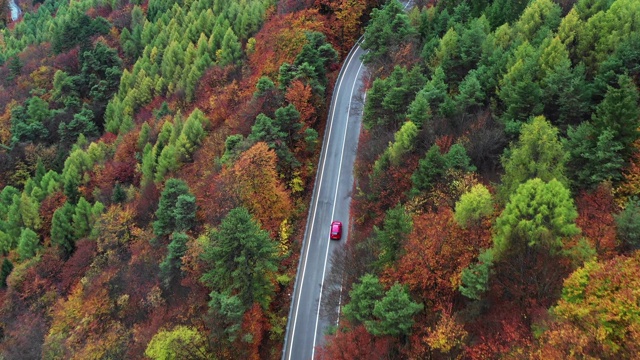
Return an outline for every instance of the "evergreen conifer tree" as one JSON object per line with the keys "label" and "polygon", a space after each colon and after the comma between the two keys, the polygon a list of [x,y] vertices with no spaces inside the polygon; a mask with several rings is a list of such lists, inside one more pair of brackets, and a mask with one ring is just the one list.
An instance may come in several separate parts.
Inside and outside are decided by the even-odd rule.
{"label": "evergreen conifer tree", "polygon": [[[156,220],[153,224],[154,232],[157,236],[163,236],[172,233],[176,228],[176,204],[177,206],[179,196],[189,194],[189,188],[185,182],[179,179],[171,178],[165,183],[165,187],[161,195],[158,208],[156,212]],[[186,206],[187,201],[183,200]]]}
{"label": "evergreen conifer tree", "polygon": [[37,234],[32,230],[28,228],[24,228],[21,233],[18,243],[17,251],[19,256],[22,261],[32,258],[35,254],[39,243],[39,239]]}
{"label": "evergreen conifer tree", "polygon": [[14,266],[12,262],[8,259],[4,258],[2,262],[2,264],[0,268],[0,287],[5,288],[7,285],[6,280],[9,275],[12,271]]}
{"label": "evergreen conifer tree", "polygon": [[74,205],[67,201],[63,206],[55,211],[52,219],[51,230],[51,242],[57,246],[64,258],[68,258],[72,253],[75,248],[75,238],[74,229],[72,223],[75,210]]}

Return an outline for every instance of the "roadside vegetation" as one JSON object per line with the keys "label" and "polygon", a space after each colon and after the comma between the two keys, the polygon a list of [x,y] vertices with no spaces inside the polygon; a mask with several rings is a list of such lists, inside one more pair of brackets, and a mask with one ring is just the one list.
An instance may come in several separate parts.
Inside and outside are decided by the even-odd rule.
{"label": "roadside vegetation", "polygon": [[640,51],[639,2],[630,0],[602,1],[417,1],[408,13],[396,0],[372,12],[362,46],[369,51],[364,59],[371,73],[364,109],[363,128],[356,167],[356,193],[352,208],[354,222],[346,252],[333,260],[336,268],[344,271],[342,295],[343,309],[339,325],[320,355],[324,359],[490,359],[495,358],[564,359],[575,358],[628,359],[638,356],[639,297],[635,285],[638,266],[638,172],[640,148],[638,89]]}

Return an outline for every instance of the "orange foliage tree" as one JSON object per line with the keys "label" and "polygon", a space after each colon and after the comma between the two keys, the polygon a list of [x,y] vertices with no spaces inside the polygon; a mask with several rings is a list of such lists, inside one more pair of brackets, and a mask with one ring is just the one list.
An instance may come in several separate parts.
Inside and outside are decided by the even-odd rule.
{"label": "orange foliage tree", "polygon": [[[404,166],[391,166],[379,176],[372,176],[368,175],[372,172],[372,166],[365,165],[364,161],[355,165],[364,167],[364,174],[358,184],[359,185],[357,194],[353,200],[352,207],[356,216],[356,222],[361,224],[380,225],[387,209],[394,207],[398,202],[404,202],[406,193],[411,189],[411,175],[417,164],[418,160],[416,157],[411,157],[405,160]],[[368,223],[371,221],[375,222],[372,224]]]}
{"label": "orange foliage tree", "polygon": [[630,163],[623,173],[623,179],[619,186],[615,189],[618,204],[624,204],[629,196],[637,195],[640,191],[640,140],[636,140],[633,145],[634,151]]}
{"label": "orange foliage tree", "polygon": [[[109,357],[124,358],[132,339],[132,323],[146,319],[145,306],[149,291],[156,281],[157,265],[160,256],[148,256],[151,246],[148,241],[152,234],[136,227],[132,209],[125,207],[111,206],[99,219],[96,225],[97,237],[93,245],[84,249],[77,259],[73,257],[69,260],[78,263],[63,269],[63,275],[67,276],[84,273],[87,269],[91,269],[84,274],[84,280],[73,285],[69,278],[62,283],[72,288],[68,297],[59,299],[51,310],[51,325],[43,347],[43,357],[75,359],[100,358]],[[140,250],[139,244],[143,244],[144,249]]]}
{"label": "orange foliage tree", "polygon": [[29,75],[31,78],[35,87],[38,88],[49,90],[53,87],[53,80],[55,69],[49,66],[43,66],[45,65],[39,67]]}
{"label": "orange foliage tree", "polygon": [[363,18],[370,13],[371,9],[379,5],[379,1],[371,0],[315,0],[315,6],[322,9],[328,19],[327,23],[331,32],[328,36],[330,40],[336,38],[335,42],[339,44],[337,48],[342,54],[346,54],[351,48],[361,33],[361,27]]}
{"label": "orange foliage tree", "polygon": [[450,312],[444,312],[436,325],[426,340],[432,348],[438,350],[443,353],[449,353],[454,348],[459,346],[463,343],[467,333],[462,325],[455,317],[450,314]]}
{"label": "orange foliage tree", "polygon": [[311,125],[315,117],[316,104],[313,98],[312,89],[310,85],[306,84],[299,80],[294,80],[289,86],[285,95],[285,99],[291,104],[293,104],[300,114],[300,121],[307,125]]}
{"label": "orange foliage tree", "polygon": [[344,0],[337,2],[337,8],[335,9],[335,13],[338,24],[338,30],[336,35],[340,37],[340,43],[349,46],[354,42],[358,36],[360,31],[361,19],[367,6],[367,1],[361,0]]}
{"label": "orange foliage tree", "polygon": [[482,231],[473,231],[463,230],[454,222],[452,209],[444,207],[435,212],[431,212],[415,216],[413,229],[405,245],[404,254],[399,260],[396,268],[388,268],[383,276],[383,281],[388,283],[399,282],[407,285],[411,291],[426,302],[432,311],[438,312],[449,308],[459,286],[462,270],[467,267],[478,254],[479,249],[487,247],[490,242],[490,234],[488,230]]}
{"label": "orange foliage tree", "polygon": [[557,319],[541,337],[535,358],[543,359],[556,358],[615,358],[619,359],[636,358],[640,351],[640,295],[637,290],[640,286],[640,252],[636,252],[629,257],[621,256],[602,262],[591,261],[576,271],[565,281],[562,297],[556,306],[550,311]]}
{"label": "orange foliage tree", "polygon": [[63,295],[67,295],[72,290],[73,286],[79,282],[84,275],[89,266],[95,257],[97,248],[95,241],[87,239],[82,239],[76,242],[76,249],[70,258],[70,259],[65,262],[60,275],[60,283],[59,288]]}
{"label": "orange foliage tree", "polygon": [[0,117],[0,144],[9,145],[11,138],[11,109],[18,104],[15,100],[13,100],[5,107],[4,112]]}
{"label": "orange foliage tree", "polygon": [[267,76],[274,80],[278,78],[279,67],[285,62],[292,63],[300,51],[307,41],[304,31],[315,31],[327,33],[323,19],[317,10],[309,9],[295,13],[280,15],[275,15],[267,21],[256,37],[256,45],[255,50],[249,57],[249,65],[254,71],[252,83],[255,84],[257,79],[262,76]]}
{"label": "orange foliage tree", "polygon": [[214,126],[224,122],[229,127],[237,131],[241,130],[243,127],[243,123],[238,121],[234,115],[234,111],[238,106],[242,99],[241,97],[242,93],[236,81],[234,81],[229,84],[218,87],[209,87],[202,86],[200,90],[201,93],[210,95],[209,101],[205,108],[211,116],[211,121]]}
{"label": "orange foliage tree", "polygon": [[138,172],[136,159],[138,131],[134,131],[125,135],[118,144],[113,159],[109,160],[104,163],[96,163],[93,168],[89,183],[81,189],[84,197],[90,200],[94,195],[94,190],[98,188],[100,196],[96,199],[105,202],[109,202],[114,186],[118,183],[122,185],[130,184],[137,185],[140,183],[141,174],[139,170]]}
{"label": "orange foliage tree", "polygon": [[275,152],[267,147],[266,143],[258,142],[246,151],[242,153],[234,165],[222,171],[221,176],[223,182],[239,200],[272,236],[277,235],[281,222],[291,214],[293,206],[289,195],[281,181],[276,169],[277,158]]}
{"label": "orange foliage tree", "polygon": [[518,308],[507,303],[495,307],[471,324],[467,324],[467,328],[470,328],[469,337],[462,358],[476,360],[508,358],[514,348],[527,348],[531,342],[531,336],[529,324],[524,321]]}
{"label": "orange foliage tree", "polygon": [[43,349],[43,357],[61,357],[69,359],[101,358],[124,350],[124,343],[128,341],[127,331],[121,322],[112,317],[116,303],[109,295],[107,287],[95,285],[99,284],[104,285],[115,275],[114,271],[101,272],[99,281],[94,281],[92,285],[85,286],[80,283],[76,286],[69,297],[65,300],[61,299],[52,311],[52,323],[45,341]]}

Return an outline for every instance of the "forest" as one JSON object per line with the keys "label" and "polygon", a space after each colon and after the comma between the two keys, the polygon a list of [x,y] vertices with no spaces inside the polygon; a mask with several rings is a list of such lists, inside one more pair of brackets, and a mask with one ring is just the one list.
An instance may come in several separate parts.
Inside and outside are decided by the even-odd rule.
{"label": "forest", "polygon": [[640,2],[633,0],[415,0],[408,11],[396,0],[75,0],[22,0],[22,18],[12,22],[7,2],[0,2],[0,359],[279,359],[332,89],[343,59],[362,34],[368,72],[349,237],[343,252],[333,259],[334,279],[345,287],[340,323],[327,334],[327,344],[316,352],[319,359],[537,359],[634,358],[640,351],[640,294],[637,289],[640,264],[640,115],[638,87],[640,80]]}
{"label": "forest", "polygon": [[638,88],[640,77],[640,2],[631,0],[525,1],[417,1],[408,13],[397,0],[373,10],[364,33],[365,62],[371,71],[364,112],[351,217],[356,223],[345,252],[333,260],[343,274],[348,299],[339,322],[322,353],[321,359],[630,359],[639,357],[640,301],[637,280],[640,240],[640,205],[638,197],[640,154],[640,116]]}
{"label": "forest", "polygon": [[332,87],[343,57],[361,34],[363,23],[377,3],[347,0],[338,2],[248,0],[48,1],[20,2],[24,16],[12,23],[4,9],[0,43],[0,359],[162,359],[173,358],[230,359],[234,358],[267,359],[280,357],[295,272]]}

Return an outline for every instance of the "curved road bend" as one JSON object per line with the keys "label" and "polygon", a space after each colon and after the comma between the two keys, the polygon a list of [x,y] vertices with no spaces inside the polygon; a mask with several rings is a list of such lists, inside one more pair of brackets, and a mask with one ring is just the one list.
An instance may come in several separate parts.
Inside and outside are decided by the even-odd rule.
{"label": "curved road bend", "polygon": [[[329,325],[328,319],[320,312],[324,279],[330,270],[329,260],[334,251],[340,251],[348,236],[351,194],[354,181],[353,170],[361,124],[361,109],[353,110],[354,96],[362,91],[364,68],[360,59],[364,51],[358,45],[350,53],[345,61],[335,86],[316,179],[316,183],[310,209],[288,322],[282,360],[309,360],[314,358],[315,347],[323,344],[325,328]],[[330,241],[329,236],[330,225],[333,220],[343,221],[343,232],[341,241]]]}

